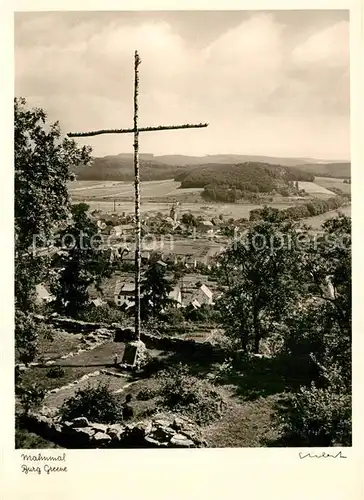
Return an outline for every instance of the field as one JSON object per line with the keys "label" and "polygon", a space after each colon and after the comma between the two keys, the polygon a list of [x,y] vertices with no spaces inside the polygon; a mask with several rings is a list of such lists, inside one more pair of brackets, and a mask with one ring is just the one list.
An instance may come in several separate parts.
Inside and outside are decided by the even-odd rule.
{"label": "field", "polygon": [[321,227],[322,223],[331,218],[335,217],[339,213],[343,214],[349,217],[351,217],[351,205],[349,205],[338,209],[338,210],[327,212],[323,214],[316,216],[304,219],[302,219],[301,223],[307,224],[311,226],[315,229],[319,229]]}
{"label": "field", "polygon": [[345,179],[335,178],[319,177],[315,177],[315,183],[329,190],[332,188],[338,188],[346,194],[350,194],[351,192],[351,185],[343,182],[344,180]]}
{"label": "field", "polygon": [[[83,201],[90,205],[91,210],[100,210],[104,212],[114,212],[132,214],[135,209],[133,200],[134,192],[134,186],[132,182],[114,181],[73,181],[69,186],[72,201],[76,203]],[[191,197],[198,195],[202,190],[198,188],[180,189],[180,183],[173,180],[165,180],[161,181],[150,181],[141,183],[141,193],[142,197],[141,212],[153,214],[161,213],[168,214],[171,208],[173,198],[177,199],[183,195]],[[248,218],[251,210],[260,208],[264,205],[245,203],[228,204],[224,203],[209,203],[195,197],[194,202],[184,202],[180,204],[181,213],[190,211],[196,216],[200,215],[208,219],[219,216],[221,214],[228,218],[238,219],[243,218]],[[329,189],[336,186],[345,193],[350,193],[350,184],[343,184],[343,179],[334,178],[316,177],[315,182],[299,182],[299,187],[315,198],[326,199],[336,195]],[[322,221],[335,215],[336,211],[304,220],[317,228]],[[285,202],[268,203],[268,205],[278,209],[285,209],[295,204],[289,201]],[[350,208],[346,207],[341,210],[350,215]],[[171,196],[171,201],[164,200]]]}
{"label": "field", "polygon": [[[118,200],[134,197],[134,186],[132,182],[116,181],[75,181],[69,184],[70,193],[74,199],[78,198],[86,201],[91,200],[103,200],[112,199]],[[177,182],[173,180],[151,181],[141,182],[141,193],[144,198],[154,197],[177,196],[193,193],[198,193],[204,190],[199,188],[180,189],[181,183]]]}
{"label": "field", "polygon": [[334,193],[321,185],[315,182],[300,182],[302,181],[298,182],[299,188],[304,190],[310,195],[316,197],[323,198],[323,199],[335,196],[335,193]]}

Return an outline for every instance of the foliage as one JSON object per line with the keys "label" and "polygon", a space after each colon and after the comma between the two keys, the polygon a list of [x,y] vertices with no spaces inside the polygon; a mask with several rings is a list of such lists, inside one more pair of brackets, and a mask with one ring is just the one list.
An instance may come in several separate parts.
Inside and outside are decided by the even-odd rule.
{"label": "foliage", "polygon": [[71,206],[72,219],[66,228],[61,231],[60,239],[56,244],[63,249],[59,255],[59,269],[53,280],[51,289],[56,297],[55,304],[56,310],[74,317],[89,301],[88,289],[92,284],[101,292],[100,286],[103,278],[111,276],[113,267],[111,262],[109,249],[104,250],[101,246],[97,227],[87,214],[88,207],[85,203]]}
{"label": "foliage", "polygon": [[25,415],[27,415],[31,409],[35,409],[39,407],[45,397],[46,391],[45,389],[40,387],[36,384],[32,384],[32,385],[24,387],[22,386],[18,387],[17,393],[20,397],[20,399],[23,409]]}
{"label": "foliage", "polygon": [[63,367],[59,366],[52,366],[47,372],[47,377],[52,378],[61,378],[65,375],[65,371]]}
{"label": "foliage", "polygon": [[127,321],[127,317],[125,313],[117,307],[107,304],[97,307],[87,305],[77,313],[77,319],[88,322],[97,323],[108,323],[106,324],[117,323],[122,324]]}
{"label": "foliage", "polygon": [[287,330],[285,337],[285,348],[288,356],[295,366],[295,371],[306,371],[309,383],[312,379],[318,380],[316,376],[320,367],[338,366],[342,372],[342,376],[348,389],[351,384],[351,220],[343,215],[324,222],[322,236],[306,250],[301,261],[301,279],[306,282],[306,299],[304,299],[286,314],[285,323]]}
{"label": "foliage", "polygon": [[37,353],[39,335],[43,333],[47,334],[44,325],[38,322],[31,316],[29,314],[16,309],[15,312],[15,348],[20,361],[26,364],[34,360]]}
{"label": "foliage", "polygon": [[218,270],[222,295],[217,301],[217,308],[220,312],[222,322],[229,333],[235,337],[240,338],[242,349],[258,353],[261,339],[269,335],[275,323],[281,319],[283,312],[293,304],[300,293],[301,284],[299,276],[299,255],[301,251],[298,245],[294,245],[297,235],[293,223],[280,222],[278,216],[276,221],[265,221],[252,225],[248,230],[243,239],[236,241],[219,256],[218,261],[219,266]]}
{"label": "foliage", "polygon": [[283,187],[288,188],[289,182],[297,180],[314,181],[314,175],[308,174],[297,169],[264,163],[254,162],[246,162],[237,164],[226,164],[223,169],[220,164],[213,163],[196,167],[174,179],[181,181],[181,187],[186,188],[194,188],[203,187],[212,197],[214,189],[219,189],[223,186],[227,189],[251,192],[270,192]]}
{"label": "foliage", "polygon": [[199,424],[207,423],[220,417],[226,406],[225,400],[220,390],[207,381],[200,379],[189,374],[188,368],[180,363],[180,364],[173,368],[160,373],[161,385],[160,396],[161,394],[163,404],[174,411],[178,411],[192,418]]}
{"label": "foliage", "polygon": [[60,414],[63,421],[69,421],[81,416],[86,417],[90,421],[100,423],[115,423],[122,420],[122,411],[117,399],[106,384],[99,383],[96,387],[89,386],[78,390],[74,396],[65,401],[60,410]]}
{"label": "foliage", "polygon": [[281,410],[279,418],[285,438],[291,442],[294,446],[351,446],[351,396],[345,393],[339,393],[334,391],[330,388],[317,388],[313,382],[310,388],[302,388],[288,399],[286,403],[286,407]]}
{"label": "foliage", "polygon": [[181,217],[181,222],[189,227],[195,227],[197,226],[197,222],[196,218],[192,213],[188,212],[184,213],[183,213]]}
{"label": "foliage", "polygon": [[279,211],[279,216],[280,220],[298,220],[317,215],[333,210],[337,209],[349,201],[350,197],[347,195],[342,194],[325,200],[313,200],[309,202],[291,207],[284,210],[280,210],[269,207],[263,207],[263,208],[250,211],[250,221],[265,220],[269,220],[271,213]]}
{"label": "foliage", "polygon": [[62,138],[58,122],[51,124],[46,123],[46,113],[40,108],[28,109],[24,98],[15,98],[14,103],[14,144],[15,166],[15,293],[16,305],[22,309],[27,310],[33,307],[34,286],[41,281],[46,269],[47,259],[40,257],[34,250],[47,246],[54,232],[67,217],[69,209],[69,199],[67,187],[67,183],[71,178],[70,169],[72,165],[87,164],[89,160],[90,148],[84,147],[80,149],[73,140]]}
{"label": "foliage", "polygon": [[206,322],[213,323],[221,321],[219,310],[216,310],[213,306],[206,304],[202,304],[201,307],[196,309],[192,306],[188,306],[184,311],[185,317],[187,321],[200,322]]}
{"label": "foliage", "polygon": [[147,319],[152,316],[155,317],[159,316],[167,306],[171,305],[172,301],[169,297],[170,292],[174,289],[171,283],[166,277],[165,270],[163,266],[156,263],[150,266],[146,271],[141,282],[141,315],[142,319]]}

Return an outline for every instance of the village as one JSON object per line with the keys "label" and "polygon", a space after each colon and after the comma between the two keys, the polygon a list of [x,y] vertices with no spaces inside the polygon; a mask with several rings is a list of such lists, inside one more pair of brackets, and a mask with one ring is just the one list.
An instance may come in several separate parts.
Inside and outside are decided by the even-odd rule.
{"label": "village", "polygon": [[[186,211],[181,217],[180,207],[174,203],[171,207],[169,217],[162,214],[151,216],[145,214],[142,220],[142,243],[141,260],[144,270],[151,264],[161,267],[167,278],[173,281],[173,288],[169,294],[169,298],[174,307],[179,308],[191,307],[197,309],[204,305],[213,306],[214,300],[219,294],[216,281],[213,276],[213,270],[216,265],[216,256],[228,245],[229,239],[224,233],[227,227],[239,228],[235,221],[224,221],[223,217],[205,221],[202,217],[196,218]],[[106,305],[128,312],[134,307],[135,286],[134,271],[134,235],[135,229],[133,216],[115,212],[105,213],[95,210],[90,213],[90,218],[96,223],[101,240],[101,248],[111,248],[111,260],[117,261],[119,269],[109,278],[102,283],[102,291],[98,291],[93,285],[89,289],[90,305],[97,308]],[[36,288],[37,301],[40,305],[50,303],[54,298],[50,292],[46,283],[39,283]],[[57,254],[63,250],[54,247],[50,249],[42,249],[44,253],[53,254],[55,266],[57,268]],[[179,277],[175,280],[176,272]]]}

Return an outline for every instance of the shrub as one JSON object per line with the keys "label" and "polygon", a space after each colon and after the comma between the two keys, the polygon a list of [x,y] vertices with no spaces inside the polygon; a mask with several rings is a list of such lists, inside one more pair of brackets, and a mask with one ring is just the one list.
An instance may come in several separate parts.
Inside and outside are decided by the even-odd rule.
{"label": "shrub", "polygon": [[41,388],[37,384],[33,384],[33,385],[25,387],[17,387],[17,393],[20,397],[20,398],[24,412],[24,414],[28,414],[31,409],[35,409],[40,406],[44,398],[46,393],[45,389]]}
{"label": "shrub", "polygon": [[177,367],[161,372],[159,376],[162,380],[160,394],[164,405],[170,409],[183,413],[190,417],[199,424],[207,423],[220,417],[226,405],[226,403],[219,389],[215,387],[209,382],[196,377],[189,374],[188,368],[180,363]]}
{"label": "shrub", "polygon": [[47,373],[47,377],[52,378],[60,378],[64,376],[65,374],[64,368],[63,368],[60,366],[54,366],[49,369]]}
{"label": "shrub", "polygon": [[79,389],[74,396],[65,401],[60,410],[60,414],[63,421],[67,420],[71,420],[78,417],[83,416],[89,419],[90,421],[100,423],[115,423],[122,420],[122,410],[115,396],[107,385],[101,383],[96,387],[89,386],[83,389]]}
{"label": "shrub", "polygon": [[347,446],[351,446],[351,396],[345,393],[338,393],[329,388],[323,389],[317,388],[313,382],[310,388],[302,388],[295,394],[289,397],[287,401],[287,405],[279,410],[278,415],[278,419],[281,424],[284,435],[287,440],[295,446],[332,446],[336,445]]}
{"label": "shrub", "polygon": [[116,323],[125,324],[127,319],[126,314],[118,308],[112,306],[108,304],[99,307],[87,306],[77,315],[77,319],[82,320],[87,322],[102,323],[108,323],[106,324]]}
{"label": "shrub", "polygon": [[146,401],[150,399],[153,399],[157,394],[158,393],[154,390],[149,388],[146,388],[142,390],[137,394],[137,399],[141,401]]}

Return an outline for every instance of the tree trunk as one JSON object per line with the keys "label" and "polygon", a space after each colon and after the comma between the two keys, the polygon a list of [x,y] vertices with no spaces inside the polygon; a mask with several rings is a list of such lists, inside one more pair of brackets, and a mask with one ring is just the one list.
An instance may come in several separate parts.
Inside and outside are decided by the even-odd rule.
{"label": "tree trunk", "polygon": [[259,312],[257,308],[255,308],[253,312],[253,317],[254,337],[254,341],[253,350],[254,354],[258,354],[260,345],[261,335],[259,317]]}

